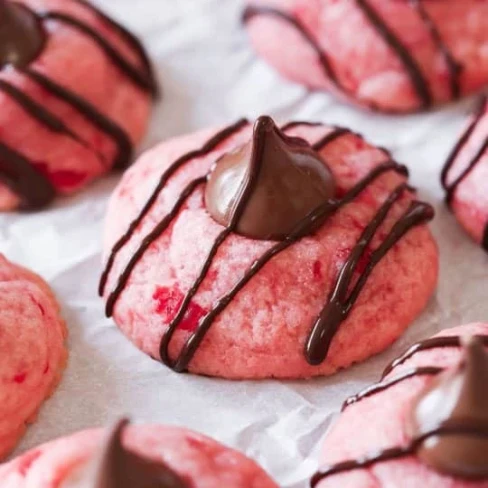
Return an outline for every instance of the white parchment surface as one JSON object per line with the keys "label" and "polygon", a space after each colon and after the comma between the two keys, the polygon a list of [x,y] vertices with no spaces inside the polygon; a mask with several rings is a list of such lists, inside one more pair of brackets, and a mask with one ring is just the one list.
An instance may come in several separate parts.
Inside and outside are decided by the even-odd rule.
{"label": "white parchment surface", "polygon": [[153,57],[164,91],[163,100],[155,110],[150,131],[142,149],[149,147],[159,140],[212,125],[232,122],[242,116],[253,118],[266,112],[279,120],[308,119],[346,125],[366,135],[370,140],[390,148],[398,159],[410,167],[413,181],[422,196],[438,209],[433,229],[439,243],[441,256],[440,285],[426,312],[390,350],[379,356],[330,378],[303,382],[233,382],[176,374],[148,358],[129,343],[110,320],[104,318],[103,305],[97,294],[97,283],[100,273],[101,232],[107,200],[117,181],[116,175],[104,179],[77,196],[59,201],[50,209],[38,214],[0,216],[0,250],[10,258],[38,272],[51,284],[60,300],[69,326],[69,365],[60,387],[43,408],[38,420],[30,429],[16,452],[21,452],[39,443],[85,428],[107,424],[122,414],[130,414],[135,421],[177,424],[201,431],[254,457],[285,488],[307,487],[307,478],[315,470],[318,450],[325,431],[345,398],[377,378],[385,364],[413,341],[423,338],[443,328],[488,318],[488,256],[466,237],[444,206],[439,181],[440,168],[473,104],[472,99],[434,113],[401,117],[373,115],[339,103],[326,94],[308,93],[300,87],[284,81],[251,51],[239,20],[242,4],[236,0],[98,0],[101,6],[142,36]]}

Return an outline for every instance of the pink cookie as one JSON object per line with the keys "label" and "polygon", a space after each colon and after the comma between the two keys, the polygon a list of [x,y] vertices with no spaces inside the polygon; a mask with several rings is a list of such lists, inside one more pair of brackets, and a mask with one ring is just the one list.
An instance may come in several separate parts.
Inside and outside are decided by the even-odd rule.
{"label": "pink cookie", "polygon": [[4,457],[15,445],[24,432],[27,424],[34,421],[38,410],[44,400],[50,396],[59,381],[66,362],[67,354],[65,346],[66,329],[60,314],[59,307],[49,287],[40,277],[25,269],[10,263],[0,255],[0,415],[0,457]]}
{"label": "pink cookie", "polygon": [[445,199],[459,221],[469,234],[488,251],[488,194],[487,190],[488,182],[488,103],[485,97],[478,110],[449,157],[442,174],[442,182],[447,195]]}
{"label": "pink cookie", "polygon": [[476,0],[289,0],[249,0],[243,17],[253,45],[257,52],[286,77],[313,89],[329,90],[348,100],[353,100],[372,109],[391,112],[406,112],[429,108],[436,104],[456,99],[462,95],[479,90],[488,83],[488,57],[485,52],[488,41],[488,2]]}
{"label": "pink cookie", "polygon": [[486,385],[488,378],[488,324],[476,323],[448,330],[415,345],[387,368],[381,381],[346,401],[341,415],[327,435],[321,460],[322,468],[313,478],[311,486],[318,488],[338,487],[345,488],[376,488],[390,486],[397,488],[417,487],[434,488],[488,488],[488,396]]}
{"label": "pink cookie", "polygon": [[48,204],[57,193],[66,194],[72,193],[114,168],[125,168],[131,161],[133,145],[139,142],[144,133],[150,110],[151,96],[156,94],[156,83],[145,51],[135,37],[85,0],[0,0],[0,210],[25,209],[38,209]]}
{"label": "pink cookie", "polygon": [[277,486],[258,465],[238,452],[224,446],[207,437],[181,428],[157,426],[126,426],[125,422],[120,422],[107,434],[100,430],[83,431],[68,437],[50,442],[28,452],[0,468],[0,486],[7,488],[166,488],[214,488],[218,487],[247,488],[277,488]]}
{"label": "pink cookie", "polygon": [[[385,150],[373,147],[349,130],[302,122],[287,124],[282,133],[267,116],[259,118],[254,127],[244,120],[218,131],[212,129],[165,142],[144,154],[138,163],[126,173],[110,202],[107,216],[104,252],[105,269],[99,288],[107,303],[107,312],[137,347],[176,370],[230,378],[303,378],[330,374],[387,348],[423,310],[436,285],[438,270],[438,249],[425,223],[434,215],[431,207],[417,201],[406,181],[406,168],[394,162]],[[240,173],[224,174],[235,162],[248,164],[251,149],[258,173],[253,191],[237,189],[236,198],[224,195]],[[224,226],[213,215],[225,201],[242,206],[243,197],[250,198],[236,228],[232,223]],[[245,237],[262,231],[260,225],[277,237],[272,239]],[[293,223],[298,229],[285,228]]]}

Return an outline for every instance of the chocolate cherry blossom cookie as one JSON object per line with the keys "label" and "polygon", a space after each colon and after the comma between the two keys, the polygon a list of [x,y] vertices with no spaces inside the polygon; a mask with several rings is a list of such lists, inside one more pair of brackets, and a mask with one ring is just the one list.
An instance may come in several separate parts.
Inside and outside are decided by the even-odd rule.
{"label": "chocolate cherry blossom cookie", "polygon": [[323,466],[311,481],[312,488],[349,487],[376,488],[390,486],[401,488],[423,486],[427,488],[484,488],[488,486],[488,391],[486,387],[488,380],[488,324],[479,323],[454,328],[414,345],[387,368],[381,381],[346,401],[341,415],[326,438],[322,460]]}
{"label": "chocolate cherry blossom cookie", "polygon": [[114,168],[125,168],[131,160],[133,145],[141,139],[148,119],[151,99],[156,93],[157,87],[147,56],[139,41],[131,34],[85,0],[0,0],[0,210],[25,209],[39,209],[50,203],[57,193],[68,194],[76,191],[94,179]]}
{"label": "chocolate cherry blossom cookie", "polygon": [[277,488],[277,486],[258,465],[243,455],[204,436],[181,428],[158,426],[128,426],[126,421],[119,421],[107,434],[100,430],[83,431],[38,447],[0,467],[0,485],[10,488],[195,488],[220,487],[245,488]]}
{"label": "chocolate cherry blossom cookie", "polygon": [[40,277],[25,269],[10,263],[0,254],[0,446],[0,459],[9,453],[23,434],[28,424],[34,421],[38,410],[45,399],[50,396],[59,381],[66,362],[67,354],[65,346],[66,329],[60,314],[59,307],[49,287]]}
{"label": "chocolate cherry blossom cookie", "polygon": [[446,200],[456,217],[469,234],[488,251],[488,195],[487,190],[488,182],[488,101],[484,98],[472,120],[451,153],[442,173],[442,183],[446,193]]}
{"label": "chocolate cherry blossom cookie", "polygon": [[407,169],[392,160],[387,151],[370,146],[361,137],[345,129],[295,121],[279,129],[269,117],[263,116],[253,126],[243,120],[217,131],[209,130],[164,142],[147,153],[125,175],[110,201],[107,219],[104,257],[105,267],[100,284],[100,292],[106,300],[106,312],[139,348],[179,372],[183,371],[230,378],[298,378],[330,374],[387,348],[421,312],[437,284],[438,249],[425,223],[433,217],[432,207],[415,199],[415,192],[407,183]]}
{"label": "chocolate cherry blossom cookie", "polygon": [[488,81],[488,58],[484,53],[488,38],[488,2],[475,0],[339,0],[310,1],[306,0],[249,0],[243,17],[256,51],[286,77],[313,89],[329,90],[369,108],[392,112],[403,112],[421,110],[481,89]]}

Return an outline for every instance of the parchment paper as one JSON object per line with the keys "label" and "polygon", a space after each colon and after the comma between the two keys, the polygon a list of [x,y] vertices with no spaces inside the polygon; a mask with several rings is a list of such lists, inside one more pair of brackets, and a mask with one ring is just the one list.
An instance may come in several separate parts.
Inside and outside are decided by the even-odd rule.
{"label": "parchment paper", "polygon": [[159,140],[211,125],[231,122],[244,115],[252,118],[267,112],[282,121],[293,118],[317,120],[349,126],[363,133],[373,141],[392,149],[397,159],[410,165],[413,183],[420,189],[421,196],[434,204],[438,212],[433,228],[441,250],[441,273],[439,289],[425,313],[394,346],[382,355],[330,378],[304,382],[232,382],[175,374],[142,354],[127,341],[110,320],[104,318],[102,303],[96,292],[100,270],[100,239],[107,199],[117,181],[116,175],[101,181],[75,197],[59,201],[50,209],[39,214],[23,215],[14,214],[0,217],[0,250],[10,258],[37,271],[49,281],[60,299],[69,328],[70,360],[64,379],[53,397],[48,401],[16,452],[21,452],[42,442],[85,428],[106,424],[122,414],[129,414],[137,421],[178,424],[199,430],[243,451],[261,463],[284,488],[302,488],[315,468],[319,446],[331,420],[345,398],[377,378],[385,364],[413,341],[427,336],[443,328],[488,318],[486,291],[488,280],[488,258],[461,230],[444,206],[439,181],[441,165],[454,142],[473,103],[473,99],[434,113],[401,117],[373,115],[341,104],[325,94],[311,93],[284,81],[253,54],[238,20],[243,4],[236,0],[99,0],[100,5],[141,35],[153,56],[164,90],[164,98],[155,111],[150,131],[142,150]]}

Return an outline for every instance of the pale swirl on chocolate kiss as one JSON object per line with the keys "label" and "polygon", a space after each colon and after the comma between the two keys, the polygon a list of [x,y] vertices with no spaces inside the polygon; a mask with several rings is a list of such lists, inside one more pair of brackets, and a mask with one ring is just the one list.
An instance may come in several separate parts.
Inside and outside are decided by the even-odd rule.
{"label": "pale swirl on chocolate kiss", "polygon": [[[335,195],[335,183],[333,175],[319,155],[304,139],[287,136],[277,128],[270,117],[260,117],[255,128],[253,140],[233,152],[226,154],[217,162],[210,175],[206,186],[205,201],[208,212],[218,223],[226,227],[231,226],[236,233],[256,239],[284,240],[289,235],[301,220],[322,204],[332,199]],[[307,233],[313,232],[322,223],[318,221],[316,227],[307,229]]]}
{"label": "pale swirl on chocolate kiss", "polygon": [[162,462],[144,458],[125,447],[122,441],[123,432],[128,424],[128,420],[121,420],[110,430],[99,451],[92,460],[75,469],[58,488],[191,488],[191,484]]}
{"label": "pale swirl on chocolate kiss", "polygon": [[[367,468],[376,464],[415,455],[423,462],[436,471],[445,475],[468,480],[488,480],[488,355],[485,349],[488,337],[472,337],[462,339],[448,336],[435,338],[418,345],[410,351],[419,351],[443,347],[454,347],[464,342],[464,349],[461,361],[453,367],[444,370],[439,367],[420,366],[383,382],[346,402],[345,408],[367,397],[381,392],[402,381],[418,375],[437,375],[411,404],[410,416],[407,420],[406,430],[411,440],[404,446],[397,446],[357,459],[348,460],[323,468],[312,478],[311,486],[315,488],[323,479],[358,469]],[[416,352],[408,352],[404,357],[410,357]]]}
{"label": "pale swirl on chocolate kiss", "polygon": [[[441,472],[467,479],[484,479],[488,477],[488,437],[476,434],[488,428],[488,356],[481,342],[476,339],[469,339],[465,347],[464,358],[458,366],[438,376],[415,402],[411,413],[410,428],[412,436],[416,438],[438,429],[440,434],[427,438],[417,450],[417,454],[424,462]],[[452,434],[443,434],[443,429],[450,426],[459,426],[459,431]]]}

